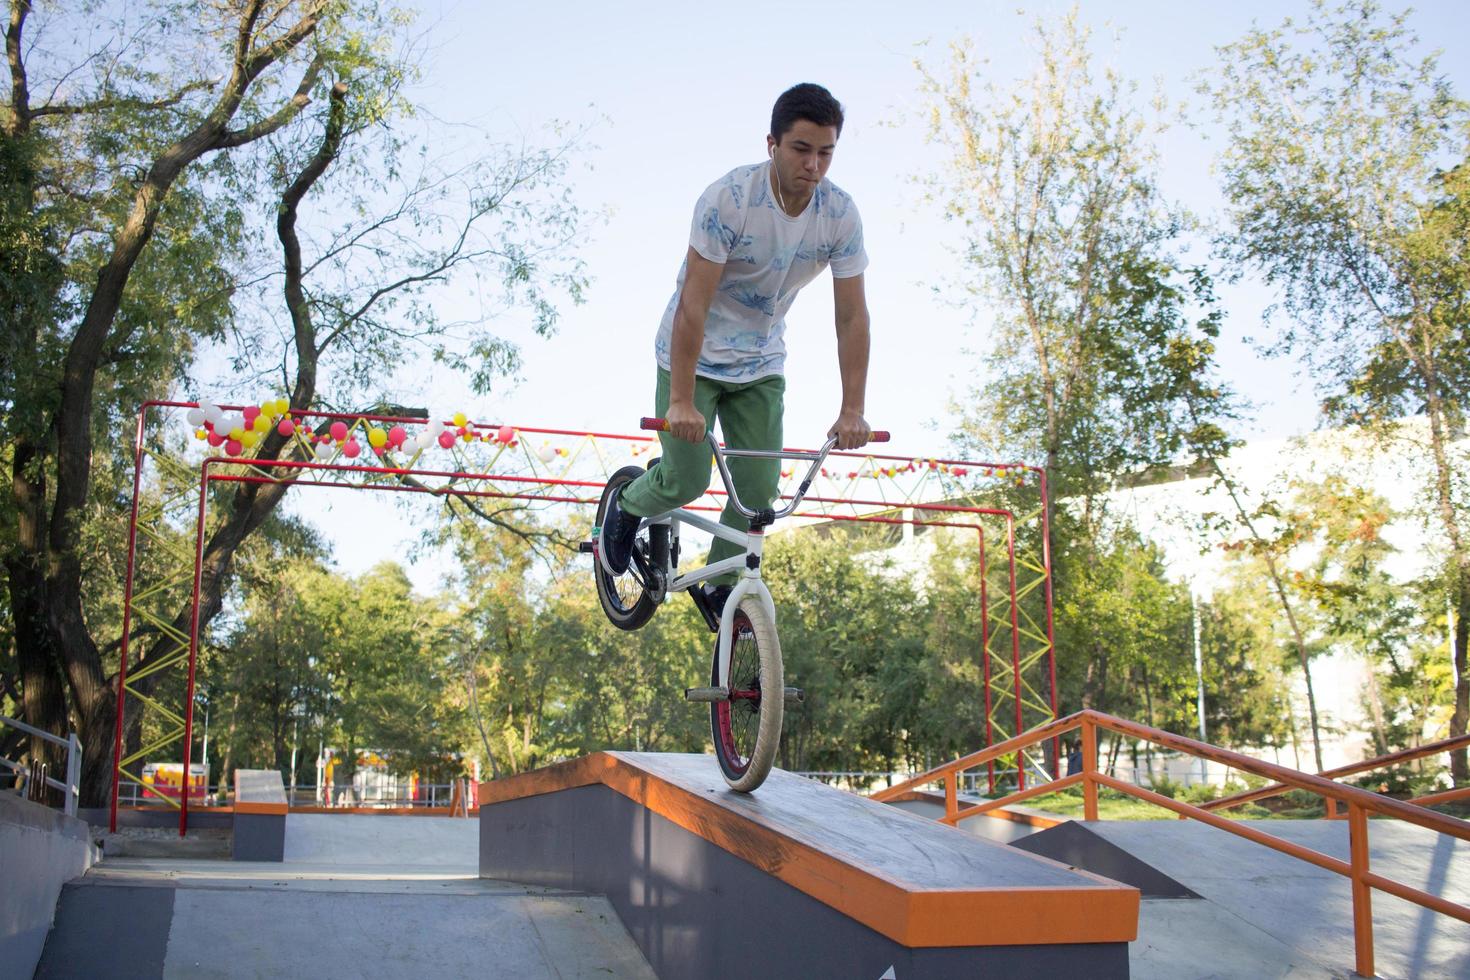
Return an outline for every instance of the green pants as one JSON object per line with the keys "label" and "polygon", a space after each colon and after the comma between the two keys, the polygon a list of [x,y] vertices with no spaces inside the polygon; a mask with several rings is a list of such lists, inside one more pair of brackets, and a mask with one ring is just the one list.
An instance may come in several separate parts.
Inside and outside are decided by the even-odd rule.
{"label": "green pants", "polygon": [[[695,376],[694,403],[712,431],[717,418],[725,445],[742,449],[779,450],[781,446],[785,380],[779,375],[741,384]],[[712,480],[712,454],[707,442],[689,443],[666,432],[659,435],[662,453],[659,463],[623,490],[620,505],[630,514],[646,517],[684,506],[702,496]],[[773,459],[728,459],[727,464],[742,504],[753,510],[769,506],[777,497],[780,461]],[[655,415],[665,416],[669,403],[671,381],[669,371],[659,368],[656,388]],[[739,554],[741,550],[732,543],[716,537],[706,563],[712,563]],[[744,532],[750,523],[728,502],[720,518],[722,524]],[[732,584],[739,576],[732,572],[712,580],[714,584]]]}

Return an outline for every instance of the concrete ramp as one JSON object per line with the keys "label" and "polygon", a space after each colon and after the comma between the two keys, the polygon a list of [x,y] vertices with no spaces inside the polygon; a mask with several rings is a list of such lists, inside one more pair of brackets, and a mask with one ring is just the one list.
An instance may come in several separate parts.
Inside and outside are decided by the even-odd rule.
{"label": "concrete ramp", "polygon": [[293,814],[287,817],[285,863],[131,858],[107,859],[64,888],[36,977],[48,978],[295,978],[305,976],[394,978],[624,978],[650,980],[654,975],[608,901],[602,896],[481,879],[477,873],[476,821],[435,817]]}
{"label": "concrete ramp", "polygon": [[[1346,878],[1222,831],[1192,821],[1074,822],[1043,831],[1015,845],[1100,873],[1130,877],[1117,863],[1119,854],[1190,890],[1202,900],[1145,900],[1131,963],[1134,978],[1333,977],[1352,975],[1353,947],[1351,892]],[[1383,978],[1470,978],[1470,926],[1375,890],[1372,899],[1377,970]],[[1378,873],[1461,904],[1470,904],[1470,844],[1394,820],[1371,820],[1369,826],[1370,866]],[[1249,821],[1261,830],[1344,861],[1350,860],[1347,821]]]}
{"label": "concrete ramp", "polygon": [[895,808],[777,770],[753,795],[728,791],[711,756],[609,752],[481,786],[481,876],[605,894],[659,977],[839,977],[859,980],[978,977],[1127,977],[1127,944],[1136,933],[1138,890],[933,823]]}

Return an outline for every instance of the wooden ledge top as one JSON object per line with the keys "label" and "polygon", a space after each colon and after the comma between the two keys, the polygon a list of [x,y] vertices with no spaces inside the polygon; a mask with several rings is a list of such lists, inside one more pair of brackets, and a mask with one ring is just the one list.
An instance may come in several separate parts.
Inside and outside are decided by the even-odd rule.
{"label": "wooden ledge top", "polygon": [[753,795],[729,791],[712,756],[653,753],[602,752],[480,785],[480,807],[591,785],[603,785],[795,888],[908,947],[1128,942],[1136,938],[1140,895],[1136,889],[930,821],[901,810],[776,769]]}

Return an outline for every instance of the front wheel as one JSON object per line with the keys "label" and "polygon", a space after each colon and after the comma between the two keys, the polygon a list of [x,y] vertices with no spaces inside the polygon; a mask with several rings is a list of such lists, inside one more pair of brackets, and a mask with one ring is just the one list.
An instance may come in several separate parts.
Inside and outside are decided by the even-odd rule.
{"label": "front wheel", "polygon": [[[756,596],[746,597],[734,613],[728,699],[711,703],[712,740],[721,770],[732,790],[751,792],[764,782],[774,761],[782,728],[784,704],[784,684],[782,659],[774,621]],[[711,686],[720,686],[718,640],[711,669]]]}
{"label": "front wheel", "polygon": [[[594,552],[593,557],[595,584],[602,608],[613,625],[622,630],[637,630],[647,623],[658,607],[651,579],[662,573],[654,567],[649,540],[649,528],[644,528],[639,531],[628,570],[622,575],[614,576],[604,568],[600,554]],[[605,485],[598,507],[596,525],[601,528],[612,496],[643,473],[638,466],[626,466],[615,472]],[[600,541],[594,535],[596,547],[600,549]]]}

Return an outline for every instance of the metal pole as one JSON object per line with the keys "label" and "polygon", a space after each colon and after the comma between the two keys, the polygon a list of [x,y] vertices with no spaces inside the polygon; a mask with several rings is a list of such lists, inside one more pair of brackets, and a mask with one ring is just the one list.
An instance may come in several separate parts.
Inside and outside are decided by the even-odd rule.
{"label": "metal pole", "polygon": [[293,716],[293,732],[291,758],[289,792],[288,800],[294,802],[296,785],[299,738],[299,711]]}
{"label": "metal pole", "polygon": [[207,696],[205,700],[206,710],[204,724],[204,731],[202,751],[202,764],[204,768],[204,788],[206,800],[208,799],[209,791],[209,726],[210,708]]}
{"label": "metal pole", "polygon": [[81,759],[81,746],[77,736],[74,731],[68,738],[67,770],[64,809],[67,816],[76,816],[78,809],[79,786]]}
{"label": "metal pole", "polygon": [[[1194,655],[1194,662],[1197,678],[1197,706],[1199,737],[1201,742],[1207,742],[1205,707],[1205,692],[1202,667],[1202,652],[1200,616],[1197,595],[1192,581],[1190,589],[1192,612],[1192,624]],[[1207,762],[1202,756],[1200,760],[1201,782],[1208,783]]]}

